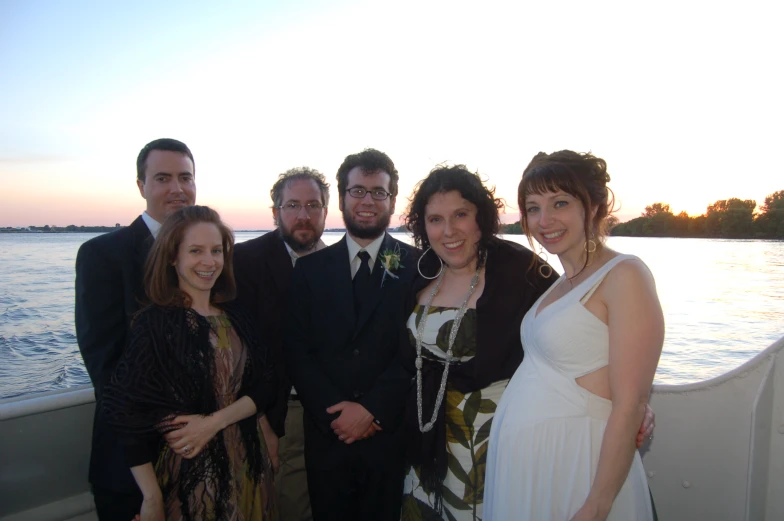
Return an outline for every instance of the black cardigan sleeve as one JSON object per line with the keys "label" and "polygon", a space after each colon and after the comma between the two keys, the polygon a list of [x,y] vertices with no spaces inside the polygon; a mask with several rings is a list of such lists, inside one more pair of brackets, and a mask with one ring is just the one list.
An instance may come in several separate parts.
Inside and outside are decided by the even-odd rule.
{"label": "black cardigan sleeve", "polygon": [[245,366],[251,368],[252,372],[243,376],[243,388],[240,394],[246,395],[252,399],[257,409],[257,414],[267,414],[276,404],[278,397],[278,377],[275,370],[274,354],[263,339],[262,334],[247,308],[236,301],[223,306],[242,341],[246,345],[251,363]]}

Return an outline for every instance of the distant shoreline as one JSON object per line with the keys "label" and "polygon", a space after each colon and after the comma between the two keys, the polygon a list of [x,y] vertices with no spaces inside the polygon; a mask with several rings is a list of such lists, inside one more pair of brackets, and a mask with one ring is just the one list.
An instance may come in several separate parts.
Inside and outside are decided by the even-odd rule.
{"label": "distant shoreline", "polygon": [[[45,227],[11,228],[12,227],[0,228],[0,233],[21,233],[25,234],[50,233],[58,234],[63,233],[106,233],[127,227],[125,226],[117,226],[113,227],[105,226],[81,226],[77,227],[72,225],[68,227],[43,229]],[[261,229],[257,230],[244,229],[240,230],[235,230],[235,233],[267,233],[275,230],[273,229]],[[324,232],[341,233],[346,232],[345,228],[335,228],[331,229],[325,229]],[[397,233],[399,230],[388,230],[393,233]]]}
{"label": "distant shoreline", "polygon": [[[57,228],[45,230],[44,227],[31,227],[26,229],[10,228],[0,228],[0,233],[13,234],[36,234],[40,233],[51,234],[76,233],[106,233],[124,228],[125,226],[110,227],[106,226],[70,226],[62,228]],[[616,237],[670,238],[709,239],[725,239],[731,237],[722,237],[670,235],[636,235],[628,233],[616,233],[619,231],[614,229],[609,236]],[[519,222],[509,225],[503,225],[500,234],[505,235],[523,235],[519,229]],[[743,237],[737,236],[730,239],[774,241],[780,241],[783,239],[777,237],[749,236]],[[268,233],[275,230],[262,229],[258,230],[243,229],[234,231],[237,233]],[[332,228],[323,230],[329,233],[346,233],[345,228]],[[394,228],[389,228],[388,233],[408,233],[406,229]]]}

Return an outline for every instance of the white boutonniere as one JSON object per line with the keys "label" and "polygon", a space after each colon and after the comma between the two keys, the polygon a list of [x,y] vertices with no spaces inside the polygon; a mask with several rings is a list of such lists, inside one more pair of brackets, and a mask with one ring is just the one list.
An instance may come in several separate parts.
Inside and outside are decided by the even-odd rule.
{"label": "white boutonniere", "polygon": [[398,243],[393,250],[388,249],[382,252],[380,259],[381,265],[384,269],[384,273],[382,278],[381,287],[383,287],[387,275],[394,279],[400,278],[399,276],[392,272],[404,267],[401,263],[401,251]]}

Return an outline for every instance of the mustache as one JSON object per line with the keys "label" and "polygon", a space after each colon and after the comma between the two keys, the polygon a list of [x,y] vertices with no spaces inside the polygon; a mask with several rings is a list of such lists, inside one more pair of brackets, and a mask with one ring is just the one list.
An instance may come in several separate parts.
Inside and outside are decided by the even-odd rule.
{"label": "mustache", "polygon": [[292,228],[292,231],[299,230],[308,230],[315,231],[315,227],[309,222],[303,222],[295,224]]}

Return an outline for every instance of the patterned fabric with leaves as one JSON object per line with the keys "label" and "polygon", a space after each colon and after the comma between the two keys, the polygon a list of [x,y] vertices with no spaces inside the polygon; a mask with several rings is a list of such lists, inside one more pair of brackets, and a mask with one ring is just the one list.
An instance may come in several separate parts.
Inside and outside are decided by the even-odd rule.
{"label": "patterned fabric with leaves", "polygon": [[[488,439],[494,412],[508,381],[504,380],[493,384],[484,389],[465,394],[455,390],[447,383],[445,416],[446,420],[448,470],[443,486],[443,511],[440,515],[434,508],[434,497],[423,490],[419,478],[419,467],[409,467],[406,474],[402,514],[402,521],[428,521],[432,520],[467,521],[478,521],[482,519],[482,509]],[[444,359],[448,344],[449,333],[458,309],[432,306],[430,310],[423,337],[423,356],[432,359]],[[453,347],[453,355],[463,362],[470,360],[476,354],[476,309],[469,309],[463,319]],[[408,328],[413,345],[416,325],[421,318],[422,308],[418,305],[409,319]]]}

